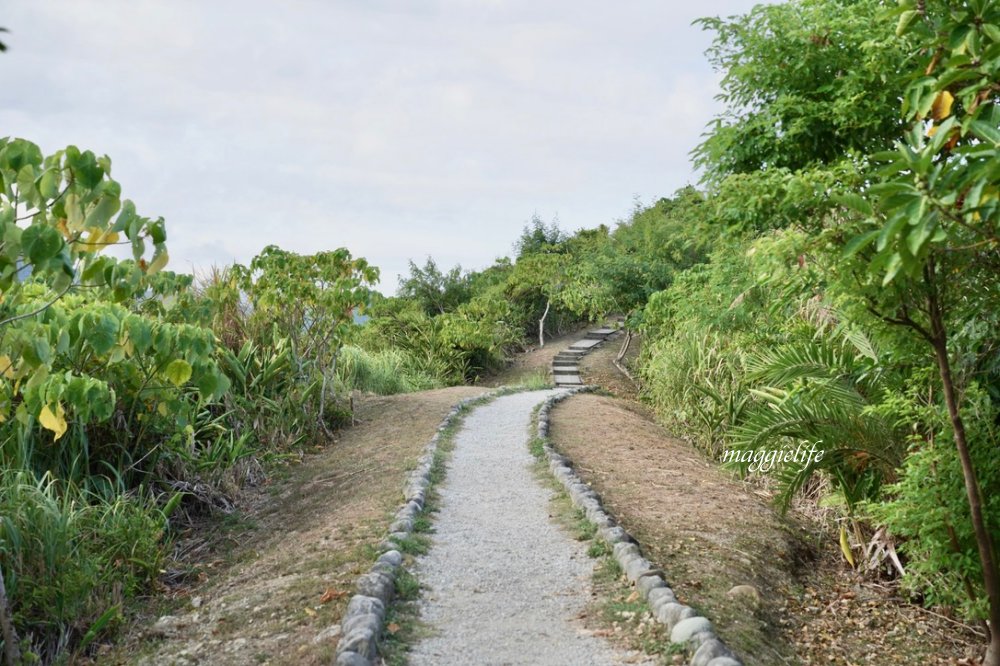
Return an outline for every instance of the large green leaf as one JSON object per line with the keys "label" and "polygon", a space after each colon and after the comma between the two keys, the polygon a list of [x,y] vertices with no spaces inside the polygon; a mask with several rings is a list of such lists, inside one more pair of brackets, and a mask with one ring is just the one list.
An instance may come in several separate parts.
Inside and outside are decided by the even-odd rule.
{"label": "large green leaf", "polygon": [[190,380],[193,370],[191,365],[186,361],[182,359],[175,359],[168,364],[164,370],[163,374],[165,378],[176,386],[181,386]]}

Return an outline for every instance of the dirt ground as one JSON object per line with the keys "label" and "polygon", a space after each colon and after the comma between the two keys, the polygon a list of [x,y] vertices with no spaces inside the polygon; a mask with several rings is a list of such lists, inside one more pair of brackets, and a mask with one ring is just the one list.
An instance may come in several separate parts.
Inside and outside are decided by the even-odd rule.
{"label": "dirt ground", "polygon": [[[645,555],[661,569],[681,600],[701,610],[714,622],[720,635],[752,665],[801,664],[876,665],[903,664],[972,664],[979,647],[976,637],[954,622],[911,605],[883,586],[860,579],[840,559],[833,536],[804,517],[780,516],[761,493],[732,478],[685,443],[668,435],[638,403],[583,393],[560,404],[553,412],[551,436],[556,448],[570,457],[585,480],[600,493],[607,508],[641,544]],[[754,588],[739,594],[729,592],[741,584]]]}
{"label": "dirt ground", "polygon": [[197,560],[185,564],[198,572],[193,584],[171,590],[163,609],[134,628],[122,647],[100,659],[100,663],[179,664],[332,664],[340,618],[353,590],[354,579],[367,569],[401,499],[406,470],[411,468],[449,409],[459,400],[483,393],[480,388],[459,387],[386,397],[368,397],[356,403],[359,424],[340,433],[337,440],[320,452],[309,455],[283,478],[242,502],[239,517],[221,521],[208,538],[181,544],[187,551],[201,553]]}
{"label": "dirt ground", "polygon": [[[617,397],[637,400],[638,387],[636,383],[630,379],[614,366],[613,359],[617,357],[625,338],[623,334],[619,333],[596,350],[582,357],[579,365],[581,377],[585,384],[597,386]],[[631,367],[638,357],[641,346],[641,338],[634,335],[623,361],[626,368]]]}
{"label": "dirt ground", "polygon": [[551,380],[551,365],[554,358],[559,352],[567,348],[574,342],[580,339],[588,328],[596,328],[595,324],[546,341],[545,347],[533,347],[514,357],[508,367],[494,375],[482,378],[478,385],[489,387],[512,386],[522,383],[529,378],[542,375]]}

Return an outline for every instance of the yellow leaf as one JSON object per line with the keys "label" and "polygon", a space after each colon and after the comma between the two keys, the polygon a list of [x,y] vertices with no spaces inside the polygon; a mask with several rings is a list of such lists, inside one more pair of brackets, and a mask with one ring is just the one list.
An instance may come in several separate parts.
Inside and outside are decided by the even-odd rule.
{"label": "yellow leaf", "polygon": [[169,257],[167,251],[162,251],[152,260],[146,270],[146,274],[149,275],[155,274],[165,267],[169,260]]}
{"label": "yellow leaf", "polygon": [[8,355],[0,355],[0,374],[1,374],[8,379],[13,379],[15,375],[13,368],[13,363]]}
{"label": "yellow leaf", "polygon": [[44,406],[39,415],[39,421],[42,426],[54,433],[54,441],[60,439],[67,430],[67,423],[64,417],[64,411],[62,405],[57,402],[55,412],[52,411],[48,405]]}
{"label": "yellow leaf", "polygon": [[840,531],[840,547],[845,558],[853,568],[855,564],[851,548],[849,542],[846,529],[845,527],[841,526]]}
{"label": "yellow leaf", "polygon": [[109,245],[116,243],[119,238],[119,233],[110,230],[104,231],[96,227],[89,230],[87,238],[80,242],[80,250],[86,252],[97,252],[102,250]]}
{"label": "yellow leaf", "polygon": [[929,127],[926,133],[926,136],[930,138],[934,136],[937,132],[939,130],[939,126],[935,125],[931,125],[933,126]]}
{"label": "yellow leaf", "polygon": [[951,93],[946,90],[940,93],[935,99],[932,106],[931,113],[933,119],[939,121],[951,115],[951,110],[954,99]]}
{"label": "yellow leaf", "polygon": [[166,417],[168,414],[168,409],[166,403],[160,402],[157,407],[157,411],[161,416]]}

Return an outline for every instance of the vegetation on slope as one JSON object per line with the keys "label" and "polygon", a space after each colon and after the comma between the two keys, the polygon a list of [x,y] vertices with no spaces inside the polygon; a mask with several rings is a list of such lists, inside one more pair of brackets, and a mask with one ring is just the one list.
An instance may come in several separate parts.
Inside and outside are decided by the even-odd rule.
{"label": "vegetation on slope", "polygon": [[[645,342],[636,368],[644,398],[671,428],[714,457],[729,449],[760,452],[816,445],[824,457],[771,470],[784,506],[803,494],[841,508],[844,558],[859,568],[899,574],[914,597],[982,623],[991,647],[985,664],[1000,664],[1000,585],[996,555],[1000,530],[1000,340],[1000,87],[1000,7],[982,0],[883,3],[877,0],[795,0],[756,8],[745,16],[702,21],[717,36],[708,56],[722,74],[724,109],[693,156],[705,175],[703,190],[688,188],[635,211],[617,226],[568,233],[535,217],[515,245],[515,254],[477,273],[413,264],[394,298],[370,291],[378,271],[343,249],[303,257],[271,246],[247,265],[220,269],[201,280],[168,272],[165,222],[141,216],[110,175],[110,160],[72,147],[49,156],[24,139],[0,141],[0,290],[0,568],[11,611],[0,598],[0,626],[9,661],[21,653],[49,662],[82,653],[117,623],[130,598],[155,584],[174,522],[190,511],[230,509],[234,491],[261,474],[261,462],[286,454],[349,419],[351,389],[385,393],[469,382],[502,366],[511,352],[584,320],[619,312]],[[103,250],[116,244],[132,250],[131,259],[113,259]],[[741,475],[760,474],[736,462]]]}

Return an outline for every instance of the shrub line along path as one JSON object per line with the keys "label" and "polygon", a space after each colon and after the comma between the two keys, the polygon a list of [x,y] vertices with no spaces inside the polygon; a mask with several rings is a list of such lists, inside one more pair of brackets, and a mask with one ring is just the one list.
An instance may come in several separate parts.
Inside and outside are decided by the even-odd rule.
{"label": "shrub line along path", "polygon": [[422,620],[429,625],[431,635],[415,644],[408,660],[415,666],[438,664],[477,664],[596,665],[644,662],[642,655],[617,649],[585,628],[578,618],[590,599],[590,582],[594,565],[582,545],[551,521],[548,502],[554,495],[535,478],[528,431],[533,408],[560,389],[509,394],[472,411],[458,433],[446,480],[440,487],[441,503],[430,552],[415,566],[419,578],[426,589],[420,602]]}

